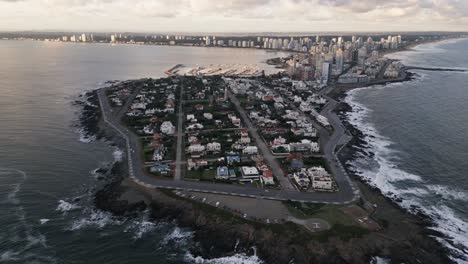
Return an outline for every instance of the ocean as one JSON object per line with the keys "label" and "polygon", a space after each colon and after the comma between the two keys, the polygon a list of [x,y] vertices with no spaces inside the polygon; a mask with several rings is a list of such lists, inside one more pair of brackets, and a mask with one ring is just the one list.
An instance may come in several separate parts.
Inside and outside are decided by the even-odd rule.
{"label": "ocean", "polygon": [[258,257],[248,257],[242,254],[211,260],[195,258],[189,254],[188,249],[192,242],[192,231],[177,227],[176,223],[153,223],[148,220],[148,214],[144,213],[133,219],[118,218],[92,207],[93,194],[102,184],[99,168],[108,168],[122,156],[122,151],[113,147],[107,142],[100,141],[84,134],[78,125],[81,106],[74,104],[76,100],[87,101],[79,95],[102,86],[107,80],[123,80],[147,77],[162,77],[167,69],[179,63],[187,65],[232,64],[257,64],[271,73],[275,69],[263,63],[268,59],[285,55],[258,50],[219,48],[86,44],[27,41],[0,41],[0,213],[0,263],[230,263],[234,262],[259,263]]}
{"label": "ocean", "polygon": [[[415,213],[421,212],[428,216],[435,225],[431,228],[442,234],[436,238],[452,252],[452,259],[459,263],[468,263],[468,138],[468,72],[427,71],[415,70],[415,79],[408,82],[356,89],[349,92],[345,100],[353,109],[346,117],[349,122],[364,133],[365,146],[360,149],[355,159],[348,162],[359,175],[373,186],[377,187],[387,196],[398,202],[400,206]],[[420,45],[412,50],[387,55],[388,57],[401,60],[405,65],[425,67],[468,69],[468,58],[467,54],[468,38]]]}
{"label": "ocean", "polygon": [[[92,206],[93,194],[102,184],[99,168],[108,168],[121,158],[122,150],[84,134],[78,125],[80,106],[73,103],[85,92],[99,87],[109,80],[122,80],[146,77],[162,77],[164,71],[176,64],[196,65],[245,63],[262,65],[266,59],[284,55],[260,50],[94,44],[81,44],[23,41],[0,41],[0,212],[0,263],[244,263],[261,263],[260,259],[240,254],[212,260],[195,258],[187,250],[192,244],[192,231],[178,227],[176,223],[151,223],[146,212],[133,219],[117,218]],[[365,133],[368,144],[358,158],[349,162],[363,177],[390,197],[398,198],[402,206],[410,210],[423,212],[432,218],[435,224],[434,228],[447,236],[439,238],[444,245],[453,250],[453,258],[462,263],[467,261],[468,202],[468,141],[464,137],[468,128],[468,92],[466,88],[468,73],[416,71],[415,81],[353,90],[346,99],[355,109],[346,118]],[[422,45],[410,52],[403,52],[390,55],[412,65],[436,67],[468,68],[466,53],[467,40]]]}

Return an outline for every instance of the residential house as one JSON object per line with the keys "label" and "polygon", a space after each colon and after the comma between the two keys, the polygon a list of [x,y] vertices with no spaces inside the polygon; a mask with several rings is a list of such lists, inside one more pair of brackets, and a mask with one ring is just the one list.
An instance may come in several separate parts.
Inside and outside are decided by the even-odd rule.
{"label": "residential house", "polygon": [[217,142],[212,142],[214,143],[208,143],[206,147],[206,150],[210,152],[220,152],[221,150],[221,144]]}
{"label": "residential house", "polygon": [[268,169],[268,170],[263,171],[262,175],[261,176],[261,180],[264,185],[275,185],[272,171]]}
{"label": "residential house", "polygon": [[242,178],[241,181],[249,180],[255,180],[259,179],[259,172],[256,167],[252,167],[244,166],[242,167],[241,168],[241,174]]}
{"label": "residential house", "polygon": [[169,121],[166,121],[162,123],[160,128],[161,132],[162,133],[168,135],[174,135],[176,129],[174,125]]}
{"label": "residential house", "polygon": [[258,154],[258,150],[257,146],[248,146],[246,147],[242,150],[243,154],[251,155],[255,155]]}
{"label": "residential house", "polygon": [[229,171],[228,167],[224,166],[221,166],[217,168],[217,172],[215,178],[219,180],[225,180],[229,179],[230,175],[229,176]]}

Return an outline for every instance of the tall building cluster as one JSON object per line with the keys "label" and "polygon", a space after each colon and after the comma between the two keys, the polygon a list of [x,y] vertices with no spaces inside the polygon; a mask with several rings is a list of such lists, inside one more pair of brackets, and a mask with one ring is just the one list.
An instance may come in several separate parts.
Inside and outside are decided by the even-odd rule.
{"label": "tall building cluster", "polygon": [[[364,38],[359,36],[343,37],[328,37],[316,36],[314,41],[310,38],[287,39],[267,38],[264,39],[264,48],[300,51],[308,51],[305,53],[297,54],[287,61],[289,75],[296,79],[307,80],[315,80],[325,86],[330,80],[332,76],[339,76],[352,66],[356,66],[364,68],[370,57],[376,61],[379,57],[379,50],[396,49],[402,44],[402,40],[401,36],[389,36],[376,41],[371,37]],[[372,69],[379,69],[378,66],[367,71],[372,73]],[[362,80],[366,78],[353,78],[353,80]]]}

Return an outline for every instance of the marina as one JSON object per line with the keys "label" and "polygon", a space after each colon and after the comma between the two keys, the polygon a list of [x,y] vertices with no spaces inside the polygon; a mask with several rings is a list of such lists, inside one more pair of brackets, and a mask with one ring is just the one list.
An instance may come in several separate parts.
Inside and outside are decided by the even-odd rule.
{"label": "marina", "polygon": [[256,65],[242,64],[211,64],[208,66],[199,66],[191,67],[181,64],[177,64],[166,71],[165,70],[165,74],[169,76],[221,76],[244,77],[251,77],[260,76],[264,74],[264,70]]}

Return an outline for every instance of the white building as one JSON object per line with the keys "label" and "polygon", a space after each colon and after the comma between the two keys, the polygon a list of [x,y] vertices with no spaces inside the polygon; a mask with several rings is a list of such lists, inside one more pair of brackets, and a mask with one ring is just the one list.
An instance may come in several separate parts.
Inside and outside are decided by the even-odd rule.
{"label": "white building", "polygon": [[190,145],[188,149],[189,153],[201,152],[205,151],[205,146],[204,146],[200,144],[193,144],[191,145]]}
{"label": "white building", "polygon": [[242,154],[252,155],[254,155],[258,154],[258,148],[255,146],[248,146],[244,148],[242,152],[244,153]]}
{"label": "white building", "polygon": [[169,121],[166,121],[162,123],[160,128],[161,132],[162,133],[168,135],[172,135],[174,134],[176,129],[174,125]]}
{"label": "white building", "polygon": [[206,150],[212,152],[220,152],[221,150],[221,144],[217,142],[212,142],[214,143],[208,143],[206,146]]}
{"label": "white building", "polygon": [[254,180],[259,178],[259,172],[257,168],[256,167],[252,167],[244,166],[242,167],[241,168],[241,174],[243,179],[245,179]]}

